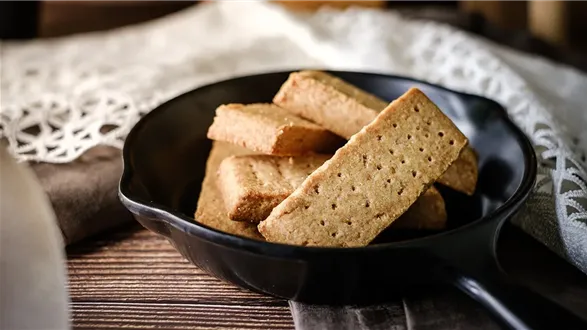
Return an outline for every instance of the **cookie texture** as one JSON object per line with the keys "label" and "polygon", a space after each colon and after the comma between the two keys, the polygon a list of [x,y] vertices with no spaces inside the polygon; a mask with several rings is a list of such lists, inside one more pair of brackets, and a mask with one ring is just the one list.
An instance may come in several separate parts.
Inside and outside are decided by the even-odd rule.
{"label": "cookie texture", "polygon": [[427,190],[411,205],[407,211],[391,224],[390,228],[396,229],[437,230],[441,230],[446,228],[447,220],[447,216],[445,202],[439,191],[433,186],[432,186]]}
{"label": "cookie texture", "polygon": [[291,157],[260,155],[231,156],[223,160],[218,171],[218,182],[229,218],[236,221],[249,221],[257,223],[264,219],[269,215],[273,208],[290,195],[305,179],[305,178],[332,156],[330,155],[314,155]]}
{"label": "cookie texture", "polygon": [[[274,103],[302,117],[312,121],[345,138],[349,139],[366,125],[373,121],[376,117],[388,104],[379,98],[327,73],[320,71],[306,70],[292,73],[274,97]],[[477,159],[469,156],[475,153],[468,146],[463,154],[439,180],[439,182],[453,189],[466,193],[470,195],[475,191],[477,180]]]}
{"label": "cookie texture", "polygon": [[[218,182],[225,204],[228,216],[231,220],[259,222],[267,218],[273,209],[286,198],[295,191],[309,175],[331,157],[331,155],[319,155],[288,157],[261,155],[244,155],[242,156],[232,156],[223,160],[218,171]],[[445,228],[447,218],[444,200],[440,193],[434,187],[430,187],[393,225],[394,228],[403,229],[426,229],[433,230]]]}
{"label": "cookie texture", "polygon": [[259,231],[268,241],[296,245],[343,247],[350,246],[365,246],[406,211],[447,169],[458,157],[468,141],[448,117],[418,89],[412,88],[388,106],[368,125],[355,135],[327,161],[307,178],[302,185],[272,211],[268,218],[259,224]]}
{"label": "cookie texture", "polygon": [[437,182],[441,184],[468,195],[473,195],[477,186],[478,176],[478,159],[475,151],[471,148],[464,148],[460,156],[447,170],[438,180]]}
{"label": "cookie texture", "polygon": [[230,220],[226,213],[221,193],[217,186],[217,171],[221,162],[225,158],[233,155],[250,153],[250,151],[234,145],[224,142],[214,141],[207,161],[205,177],[202,183],[201,190],[197,204],[197,208],[194,216],[195,221],[224,232],[239,236],[262,240],[263,238],[259,233],[255,224],[244,222],[238,222]]}
{"label": "cookie texture", "polygon": [[336,77],[324,72],[308,70],[292,73],[274,97],[273,102],[278,105],[302,117],[314,122],[344,138],[348,139],[372,121],[380,111],[386,107],[388,103]]}
{"label": "cookie texture", "polygon": [[207,133],[208,138],[213,140],[229,142],[260,153],[285,156],[294,155],[301,155],[311,153],[332,153],[345,142],[342,139],[331,132],[276,105],[265,103],[255,103],[253,104],[225,104],[217,108],[214,120]]}

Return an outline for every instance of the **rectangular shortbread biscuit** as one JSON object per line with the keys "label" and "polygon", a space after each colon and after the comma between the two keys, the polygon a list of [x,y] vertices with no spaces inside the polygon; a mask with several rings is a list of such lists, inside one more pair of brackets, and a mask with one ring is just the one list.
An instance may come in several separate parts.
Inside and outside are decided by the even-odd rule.
{"label": "rectangular shortbread biscuit", "polygon": [[214,141],[207,161],[205,177],[202,183],[201,190],[197,204],[197,209],[194,216],[195,221],[216,229],[230,234],[263,240],[263,238],[258,231],[255,224],[244,222],[238,222],[230,220],[227,216],[221,193],[217,187],[217,171],[221,161],[225,158],[233,155],[250,153],[250,151],[234,145],[224,142]]}
{"label": "rectangular shortbread biscuit", "polygon": [[264,219],[270,214],[271,210],[292,193],[304,180],[311,173],[329,159],[332,155],[314,155],[291,157],[286,157],[263,155],[248,155],[246,156],[235,156],[227,158],[221,163],[218,175],[218,183],[221,190],[229,218],[238,221],[249,221],[257,223]]}
{"label": "rectangular shortbread biscuit", "polygon": [[369,123],[386,107],[388,103],[336,77],[321,71],[308,71],[293,72],[274,97],[273,102],[299,116],[306,118],[347,139],[358,132]]}
{"label": "rectangular shortbread biscuit", "polygon": [[274,104],[256,103],[252,104],[228,104],[222,105],[216,109],[216,115],[207,135],[212,140],[229,142],[252,150],[261,153],[275,155],[299,155],[311,153],[332,153],[345,142],[333,133],[286,110]]}
{"label": "rectangular shortbread biscuit", "polygon": [[[273,102],[295,114],[314,122],[344,138],[349,139],[369,123],[389,104],[377,97],[352,85],[337,77],[321,71],[306,70],[292,73],[274,97]],[[438,181],[451,188],[471,195],[475,191],[477,180],[477,165],[476,158],[467,157],[474,151],[464,152],[459,161],[454,163],[448,171]],[[467,174],[462,176],[454,175],[459,173]]]}
{"label": "rectangular shortbread biscuit", "polygon": [[405,213],[400,216],[397,220],[393,222],[390,228],[397,229],[437,230],[446,229],[447,217],[445,202],[439,191],[433,186],[432,186],[422,194],[409,208]]}
{"label": "rectangular shortbread biscuit", "polygon": [[436,182],[468,195],[473,195],[475,191],[478,179],[478,160],[475,151],[469,147],[465,147],[459,157]]}
{"label": "rectangular shortbread biscuit", "polygon": [[327,246],[363,246],[369,244],[377,235],[391,224],[409,208],[447,169],[458,157],[468,141],[447,116],[418,89],[412,88],[382,111],[377,118],[355,135],[327,161],[304,181],[300,187],[273,210],[267,219],[261,222],[258,227],[260,232],[268,241],[294,245]]}
{"label": "rectangular shortbread biscuit", "polygon": [[[330,155],[320,155],[289,157],[262,155],[246,155],[242,156],[232,156],[223,160],[218,171],[218,184],[222,193],[228,215],[232,220],[258,222],[264,220],[276,206],[286,198],[315,170],[331,157]],[[434,187],[430,187],[394,224],[394,228],[419,229],[443,229],[447,219],[444,200],[439,192]]]}

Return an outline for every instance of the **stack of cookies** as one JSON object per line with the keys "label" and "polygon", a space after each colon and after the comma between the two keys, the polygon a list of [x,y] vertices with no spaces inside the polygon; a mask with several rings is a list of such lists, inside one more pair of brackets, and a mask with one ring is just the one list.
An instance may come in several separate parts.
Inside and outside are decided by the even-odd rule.
{"label": "stack of cookies", "polygon": [[477,180],[477,158],[467,139],[447,116],[420,90],[413,88],[390,104],[338,78],[321,71],[301,71],[292,73],[274,97],[273,103],[225,104],[217,108],[215,118],[207,136],[214,141],[209,157],[195,216],[196,221],[221,231],[240,236],[286,244],[308,246],[350,247],[367,245],[386,229],[444,229],[447,218],[443,197],[433,185],[437,183],[469,195],[475,191]]}

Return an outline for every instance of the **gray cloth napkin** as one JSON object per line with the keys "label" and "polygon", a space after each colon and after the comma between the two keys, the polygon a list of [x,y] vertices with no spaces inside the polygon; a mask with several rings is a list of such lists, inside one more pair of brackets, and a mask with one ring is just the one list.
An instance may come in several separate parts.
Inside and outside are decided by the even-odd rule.
{"label": "gray cloth napkin", "polygon": [[126,223],[132,220],[132,216],[119,201],[117,196],[118,184],[122,171],[122,164],[121,151],[115,148],[99,146],[91,149],[73,162],[64,164],[31,163],[30,166],[37,176],[43,188],[51,201],[65,244],[75,243],[87,237]]}

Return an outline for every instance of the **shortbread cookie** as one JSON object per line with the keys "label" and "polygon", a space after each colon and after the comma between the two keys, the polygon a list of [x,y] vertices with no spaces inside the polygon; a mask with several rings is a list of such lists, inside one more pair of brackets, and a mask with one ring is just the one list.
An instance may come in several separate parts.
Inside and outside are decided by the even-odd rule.
{"label": "shortbread cookie", "polygon": [[365,246],[400,216],[437,180],[458,157],[468,141],[448,117],[418,89],[412,88],[382,111],[377,118],[355,135],[327,161],[304,181],[300,187],[273,210],[267,219],[261,222],[257,228],[268,241],[294,245],[329,246]]}
{"label": "shortbread cookie", "polygon": [[439,191],[433,186],[432,186],[427,190],[411,205],[407,211],[391,224],[390,228],[393,229],[441,230],[446,228],[447,220],[446,206],[443,198]]}
{"label": "shortbread cookie", "polygon": [[216,109],[216,115],[207,135],[212,140],[229,142],[252,150],[261,153],[275,155],[300,155],[310,153],[332,153],[345,142],[331,132],[317,125],[299,117],[276,105],[263,103],[247,104],[230,104],[222,105]]}
{"label": "shortbread cookie", "polygon": [[258,239],[263,239],[257,229],[255,224],[244,222],[238,222],[230,220],[227,216],[221,194],[217,186],[216,180],[218,167],[223,159],[233,155],[250,153],[250,151],[228,143],[215,141],[209,155],[206,166],[206,171],[197,205],[197,209],[195,213],[195,221],[224,232],[235,235]]}
{"label": "shortbread cookie", "polygon": [[[292,73],[274,97],[273,102],[297,115],[312,121],[347,139],[358,132],[366,125],[374,120],[378,113],[386,107],[388,103],[338,78],[324,72],[307,70]],[[475,191],[477,179],[477,159],[469,157],[474,151],[468,150],[439,180],[442,184],[459,191],[471,194]],[[460,177],[458,173],[462,173],[467,177]]]}
{"label": "shortbread cookie", "polygon": [[[232,220],[258,222],[264,220],[276,206],[286,198],[315,170],[332,156],[325,155],[286,157],[263,155],[246,155],[228,157],[222,161],[218,174],[218,184],[222,193],[228,215]],[[446,213],[444,201],[441,194],[432,186],[428,191],[421,196],[394,224],[394,228],[425,229],[442,229],[446,222]]]}
{"label": "shortbread cookie", "polygon": [[478,177],[478,160],[475,151],[469,147],[465,147],[459,157],[436,182],[468,195],[473,195],[476,188]]}
{"label": "shortbread cookie", "polygon": [[282,86],[279,91],[274,97],[273,102],[289,111],[314,122],[344,138],[348,139],[368,124],[386,107],[388,103],[336,77],[321,71],[308,71],[293,72]]}
{"label": "shortbread cookie", "polygon": [[292,193],[304,180],[307,176],[329,159],[332,155],[314,155],[291,157],[286,157],[262,155],[249,155],[247,156],[235,156],[226,158],[221,164],[218,174],[218,183],[221,190],[229,218],[238,221],[248,221],[257,223],[264,219],[270,214],[271,210]]}

